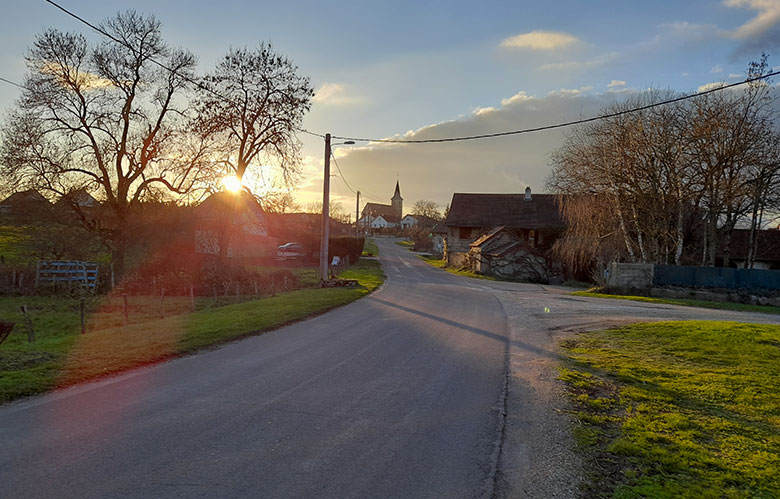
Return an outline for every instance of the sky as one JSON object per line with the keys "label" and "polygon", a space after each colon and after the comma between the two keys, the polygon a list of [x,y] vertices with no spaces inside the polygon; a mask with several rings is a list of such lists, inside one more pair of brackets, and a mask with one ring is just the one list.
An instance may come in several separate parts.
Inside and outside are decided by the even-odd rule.
{"label": "sky", "polygon": [[[60,0],[61,5],[94,23],[129,7],[155,16],[163,23],[163,36],[168,43],[196,53],[201,73],[209,70],[229,47],[253,46],[267,40],[294,62],[316,90],[313,106],[302,126],[319,134],[367,138],[439,138],[505,131],[546,125],[597,115],[602,108],[650,87],[691,93],[714,82],[742,80],[748,63],[767,51],[771,67],[780,68],[780,0],[699,0],[642,2],[594,0],[484,2],[446,1],[287,1],[283,2],[139,0]],[[333,147],[340,172],[332,165],[331,199],[349,211],[354,210],[356,190],[362,191],[362,201],[389,203],[397,180],[400,184],[406,213],[417,200],[432,200],[444,208],[455,192],[521,193],[529,185],[534,192],[544,192],[552,152],[564,143],[566,131],[560,130],[500,138],[433,145],[360,143]],[[0,77],[21,83],[25,72],[24,55],[39,32],[48,27],[88,33],[88,29],[42,0],[4,1],[0,58]],[[300,205],[322,200],[323,139],[300,133],[303,176],[294,194]],[[20,89],[0,82],[0,113],[12,108]]]}

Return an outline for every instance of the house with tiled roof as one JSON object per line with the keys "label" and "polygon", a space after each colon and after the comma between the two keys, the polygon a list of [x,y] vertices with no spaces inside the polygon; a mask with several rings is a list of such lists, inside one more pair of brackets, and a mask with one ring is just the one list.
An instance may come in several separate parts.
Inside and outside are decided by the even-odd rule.
{"label": "house with tiled roof", "polygon": [[472,244],[500,228],[501,230],[479,242],[476,247],[479,248],[502,233],[502,238],[510,237],[535,253],[544,254],[567,226],[559,213],[558,196],[553,194],[532,194],[530,187],[522,194],[454,193],[448,216],[444,223],[447,229],[444,256],[449,265],[470,265],[473,261],[474,253]]}

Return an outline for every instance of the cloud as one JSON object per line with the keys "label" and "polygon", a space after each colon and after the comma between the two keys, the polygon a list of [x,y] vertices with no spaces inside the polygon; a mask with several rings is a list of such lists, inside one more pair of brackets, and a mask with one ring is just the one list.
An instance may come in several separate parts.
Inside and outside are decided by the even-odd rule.
{"label": "cloud", "polygon": [[713,74],[715,74],[723,72],[723,67],[720,65],[716,65],[709,71]]}
{"label": "cloud", "polygon": [[619,57],[619,53],[615,52],[611,52],[609,53],[603,54],[591,60],[579,61],[573,61],[553,63],[549,63],[541,65],[536,69],[543,71],[567,71],[593,68],[605,65],[615,60]]}
{"label": "cloud", "polygon": [[[343,173],[355,189],[376,193],[377,201],[387,203],[392,194],[396,179],[400,178],[401,191],[407,207],[421,199],[431,200],[443,206],[450,202],[453,192],[490,192],[521,193],[528,184],[536,192],[544,192],[545,180],[549,173],[549,154],[563,145],[566,129],[488,139],[447,143],[407,144],[376,143],[344,149],[344,154],[339,160]],[[433,139],[484,134],[550,125],[597,115],[602,108],[622,98],[613,93],[593,93],[588,86],[575,89],[562,89],[540,97],[521,91],[502,100],[501,105],[481,107],[457,119],[421,127],[398,136],[407,139]]]}
{"label": "cloud", "polygon": [[315,104],[330,106],[347,106],[359,104],[366,102],[364,98],[350,92],[345,85],[337,83],[324,83],[316,90],[313,100]]}
{"label": "cloud", "polygon": [[520,91],[512,96],[508,98],[502,99],[501,102],[502,106],[508,106],[516,104],[531,99],[531,97],[527,95],[526,91]]}
{"label": "cloud", "polygon": [[729,73],[728,76],[729,79],[740,79],[744,78],[744,75],[742,74],[733,73]]}
{"label": "cloud", "polygon": [[530,32],[509,37],[503,40],[499,46],[500,48],[511,49],[548,50],[555,50],[571,46],[579,42],[578,38],[566,33],[558,32],[534,30]]}
{"label": "cloud", "polygon": [[735,52],[736,56],[752,55],[759,50],[765,51],[780,48],[780,3],[776,0],[725,0],[724,5],[731,8],[742,8],[756,11],[756,16],[738,27],[725,32],[726,36],[742,42]]}
{"label": "cloud", "polygon": [[609,88],[620,87],[621,87],[625,86],[627,82],[623,80],[612,80],[608,85]]}
{"label": "cloud", "polygon": [[699,86],[697,90],[699,93],[704,92],[725,86],[726,84],[727,83],[721,81],[719,82],[712,82]]}

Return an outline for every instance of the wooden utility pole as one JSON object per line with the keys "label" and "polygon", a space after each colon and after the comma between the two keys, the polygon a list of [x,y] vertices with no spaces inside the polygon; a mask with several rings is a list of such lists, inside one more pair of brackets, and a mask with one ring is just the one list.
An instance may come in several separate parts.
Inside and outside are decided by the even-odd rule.
{"label": "wooden utility pole", "polygon": [[324,176],[323,181],[322,225],[321,232],[320,261],[320,278],[321,282],[327,281],[329,276],[328,273],[328,253],[329,231],[329,199],[330,177],[331,136],[328,132],[325,136]]}
{"label": "wooden utility pole", "polygon": [[360,196],[360,191],[357,191],[356,214],[356,236],[359,236],[359,216]]}

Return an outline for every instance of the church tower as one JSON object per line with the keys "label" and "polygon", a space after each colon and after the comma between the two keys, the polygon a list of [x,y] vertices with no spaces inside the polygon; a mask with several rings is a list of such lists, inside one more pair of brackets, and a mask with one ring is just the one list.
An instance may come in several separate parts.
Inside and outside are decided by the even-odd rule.
{"label": "church tower", "polygon": [[401,196],[400,191],[399,182],[397,181],[395,189],[395,193],[391,199],[391,204],[399,220],[403,217],[402,210],[403,212],[403,199]]}

